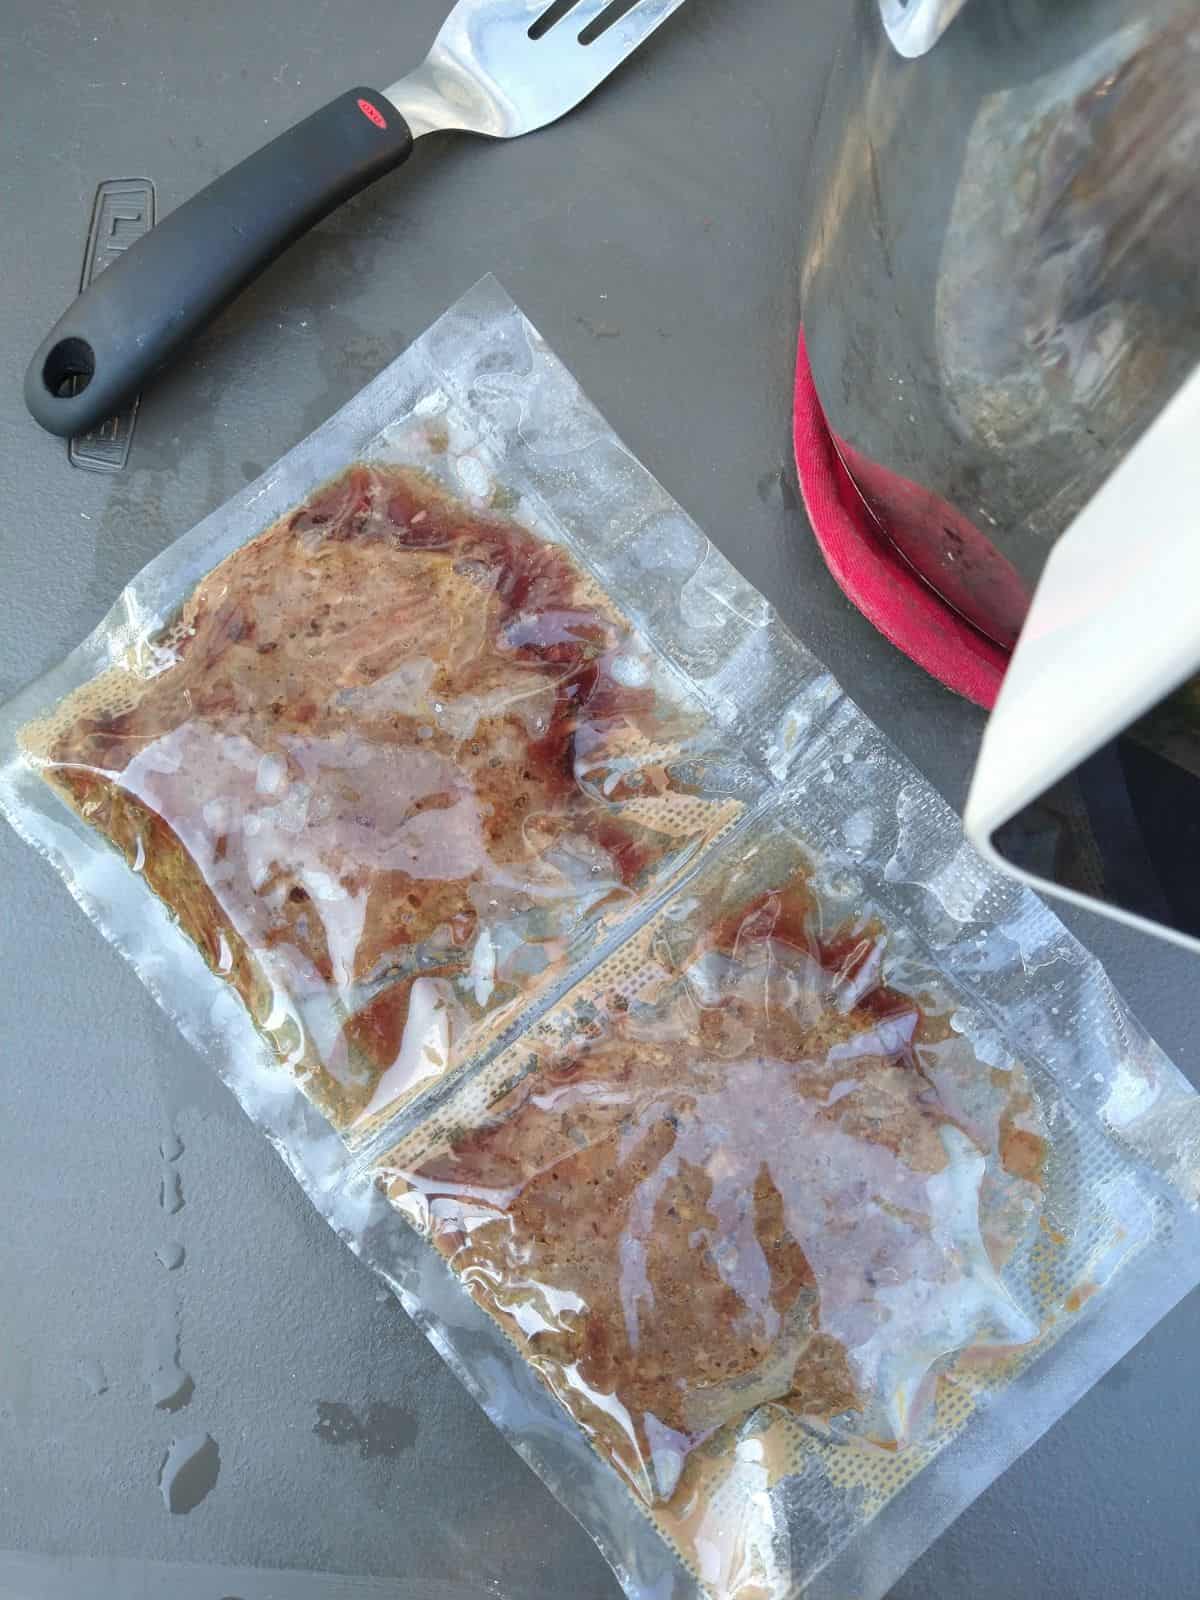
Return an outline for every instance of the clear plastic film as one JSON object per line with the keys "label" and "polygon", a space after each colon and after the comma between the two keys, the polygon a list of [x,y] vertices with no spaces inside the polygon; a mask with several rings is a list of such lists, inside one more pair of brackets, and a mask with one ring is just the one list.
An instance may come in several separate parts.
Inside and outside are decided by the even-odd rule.
{"label": "clear plastic film", "polygon": [[1099,968],[1034,896],[992,873],[964,844],[957,821],[624,448],[499,287],[485,280],[329,423],[146,568],[85,645],[3,711],[0,803],[257,1118],[333,1225],[381,1273],[501,1428],[593,1534],[631,1596],[880,1595],[929,1540],[1200,1277],[1200,1099],[1130,1018]]}

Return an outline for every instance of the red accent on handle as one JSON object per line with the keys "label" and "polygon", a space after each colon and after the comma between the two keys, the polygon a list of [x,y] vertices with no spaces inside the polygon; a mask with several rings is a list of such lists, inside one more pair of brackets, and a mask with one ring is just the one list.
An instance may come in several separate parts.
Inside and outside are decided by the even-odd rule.
{"label": "red accent on handle", "polygon": [[364,98],[360,97],[357,101],[358,107],[365,117],[380,129],[386,129],[388,123],[382,112],[374,105]]}

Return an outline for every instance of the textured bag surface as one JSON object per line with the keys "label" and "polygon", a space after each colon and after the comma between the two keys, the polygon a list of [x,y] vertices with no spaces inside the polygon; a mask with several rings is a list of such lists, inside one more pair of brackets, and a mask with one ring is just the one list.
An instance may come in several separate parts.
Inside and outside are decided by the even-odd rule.
{"label": "textured bag surface", "polygon": [[591,1532],[631,1596],[880,1595],[925,1544],[1200,1278],[1200,1099],[1127,1014],[1099,968],[1036,899],[978,862],[950,812],[628,453],[503,292],[485,280],[319,431],[151,564],[79,650],[0,713],[0,804],[264,1127],[323,1214],[388,1283],[510,1439]]}

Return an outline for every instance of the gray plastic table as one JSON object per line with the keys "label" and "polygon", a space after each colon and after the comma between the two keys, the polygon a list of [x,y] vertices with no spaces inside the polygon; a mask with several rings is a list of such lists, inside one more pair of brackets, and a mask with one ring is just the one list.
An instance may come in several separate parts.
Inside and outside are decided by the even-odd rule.
{"label": "gray plastic table", "polygon": [[[697,0],[571,121],[517,145],[429,139],[405,170],[349,205],[301,243],[145,398],[128,468],[113,476],[79,472],[23,412],[25,361],[77,286],[93,193],[103,178],[151,177],[164,212],[272,133],[355,82],[385,82],[425,50],[444,0],[208,0],[6,0],[0,61],[0,697],[48,666],[84,635],[143,563],[325,418],[486,270],[494,270],[645,462],[949,798],[961,805],[983,720],[905,662],[850,609],[826,576],[797,503],[787,425],[806,150],[830,61],[831,21],[846,0]],[[0,1596],[196,1600],[612,1600],[619,1588],[588,1539],[502,1440],[405,1317],[315,1215],[286,1170],[33,853],[0,827]],[[1195,1401],[1200,1298],[1192,1296],[955,1525],[895,1591],[896,1600],[1188,1596],[1200,1592],[1195,1495],[1200,1463]],[[1183,1069],[1197,1074],[1198,969],[1183,955],[1082,915],[1070,918]],[[167,1510],[157,1477],[171,1439],[209,1434],[220,1452],[215,1484],[189,1512]],[[193,1380],[190,1401],[173,1413],[152,1403],[175,1364]],[[197,1498],[216,1464],[208,1454],[175,1484],[180,1506]],[[173,1125],[185,1148],[167,1163],[159,1145]]]}

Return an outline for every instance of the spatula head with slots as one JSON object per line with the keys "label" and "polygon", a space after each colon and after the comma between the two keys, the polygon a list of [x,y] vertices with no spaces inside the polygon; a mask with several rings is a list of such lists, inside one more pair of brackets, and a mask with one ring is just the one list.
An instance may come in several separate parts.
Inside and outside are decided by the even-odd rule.
{"label": "spatula head with slots", "polygon": [[386,97],[401,111],[415,136],[436,129],[455,128],[495,137],[514,137],[537,129],[562,117],[582,100],[682,4],[684,0],[460,0],[447,19],[423,65],[385,90]]}

